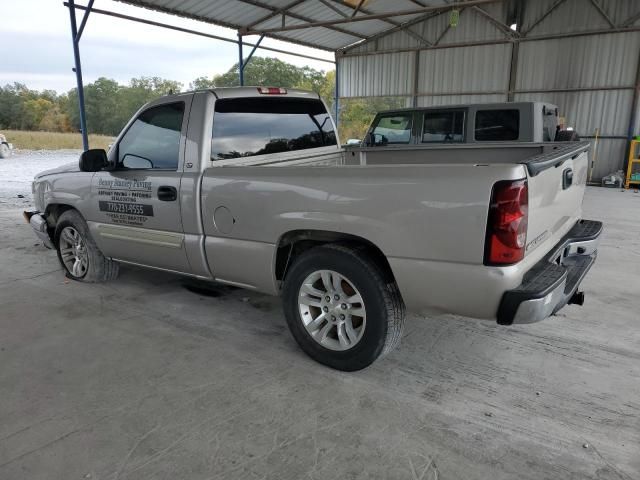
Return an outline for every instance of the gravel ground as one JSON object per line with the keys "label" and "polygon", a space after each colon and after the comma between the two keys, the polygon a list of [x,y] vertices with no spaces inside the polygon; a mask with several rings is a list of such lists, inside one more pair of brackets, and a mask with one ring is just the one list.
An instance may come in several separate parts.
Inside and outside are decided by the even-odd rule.
{"label": "gravel ground", "polygon": [[401,347],[365,370],[348,375],[316,364],[297,347],[286,326],[278,298],[218,285],[193,284],[168,273],[123,266],[118,280],[103,284],[75,283],[62,275],[56,254],[39,244],[17,208],[0,208],[0,480],[145,480],[156,479],[227,480],[271,479],[286,480],[640,480],[640,331],[638,319],[640,254],[640,193],[588,187],[584,207],[585,217],[606,221],[597,261],[583,283],[586,305],[564,307],[557,316],[536,324],[508,327],[454,316],[408,317]]}
{"label": "gravel ground", "polygon": [[41,150],[35,151],[19,150],[7,159],[0,159],[0,207],[27,207],[32,205],[31,185],[34,175],[42,171],[78,160],[81,150],[59,150],[51,151]]}

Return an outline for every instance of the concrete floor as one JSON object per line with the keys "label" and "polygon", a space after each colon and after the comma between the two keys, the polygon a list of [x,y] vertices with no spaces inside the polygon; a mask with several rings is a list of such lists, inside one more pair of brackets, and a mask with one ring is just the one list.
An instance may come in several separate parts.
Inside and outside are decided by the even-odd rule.
{"label": "concrete floor", "polygon": [[367,370],[347,375],[315,364],[299,350],[286,329],[278,299],[222,287],[212,288],[204,295],[188,290],[179,277],[125,267],[116,283],[89,286],[65,280],[54,253],[38,246],[15,208],[0,211],[0,479],[40,479],[352,479],[636,479],[640,478],[640,199],[639,193],[590,188],[585,201],[585,216],[607,222],[598,261],[583,285],[588,297],[584,307],[568,306],[556,317],[539,324],[511,328],[449,316],[433,318],[410,317],[401,348]]}

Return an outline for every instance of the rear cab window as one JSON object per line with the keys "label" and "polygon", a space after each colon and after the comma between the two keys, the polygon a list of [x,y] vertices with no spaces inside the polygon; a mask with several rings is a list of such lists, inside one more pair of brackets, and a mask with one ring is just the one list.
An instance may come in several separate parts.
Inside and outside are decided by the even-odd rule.
{"label": "rear cab window", "polygon": [[407,144],[411,141],[413,122],[413,112],[407,112],[381,116],[378,118],[377,122],[372,131],[373,139],[375,145],[399,144]]}
{"label": "rear cab window", "polygon": [[490,109],[486,110],[478,110],[475,115],[474,137],[476,141],[503,141],[518,140],[520,132],[520,111],[517,109]]}
{"label": "rear cab window", "polygon": [[211,160],[215,161],[302,150],[337,145],[337,140],[331,119],[323,103],[318,99],[292,98],[279,97],[263,98],[242,98],[218,99],[215,103],[211,147]]}
{"label": "rear cab window", "polygon": [[459,143],[464,142],[464,126],[465,110],[437,110],[424,112],[421,143]]}

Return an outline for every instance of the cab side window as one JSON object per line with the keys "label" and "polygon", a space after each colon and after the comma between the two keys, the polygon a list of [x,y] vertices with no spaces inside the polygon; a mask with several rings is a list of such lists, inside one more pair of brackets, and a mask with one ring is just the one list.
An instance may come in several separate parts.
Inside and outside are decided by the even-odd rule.
{"label": "cab side window", "polygon": [[464,110],[444,110],[442,111],[431,111],[424,114],[423,130],[422,135],[422,143],[429,143],[434,142],[443,143],[456,143],[463,142],[464,138],[463,132],[464,114]]}
{"label": "cab side window", "polygon": [[500,141],[517,140],[519,137],[519,130],[520,112],[516,109],[509,109],[497,110],[480,110],[476,112],[475,121],[475,141]]}
{"label": "cab side window", "polygon": [[371,133],[373,133],[375,145],[398,144],[408,144],[411,140],[411,136],[413,120],[413,112],[406,112],[408,113],[397,114],[381,117]]}
{"label": "cab side window", "polygon": [[180,138],[184,112],[184,102],[178,102],[149,108],[139,115],[118,144],[118,166],[127,169],[154,169],[177,170],[179,157]]}

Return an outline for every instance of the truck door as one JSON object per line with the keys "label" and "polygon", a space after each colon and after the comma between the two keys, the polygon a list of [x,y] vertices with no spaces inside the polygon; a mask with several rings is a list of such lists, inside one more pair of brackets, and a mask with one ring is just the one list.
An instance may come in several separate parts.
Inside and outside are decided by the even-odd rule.
{"label": "truck door", "polygon": [[100,171],[94,175],[90,193],[95,209],[89,223],[94,238],[105,255],[123,261],[182,272],[190,271],[185,249],[184,233],[180,213],[180,188],[188,112],[192,96],[185,96],[183,100],[151,106],[139,114],[130,124],[110,153],[110,159],[115,162],[115,169],[108,171]]}

